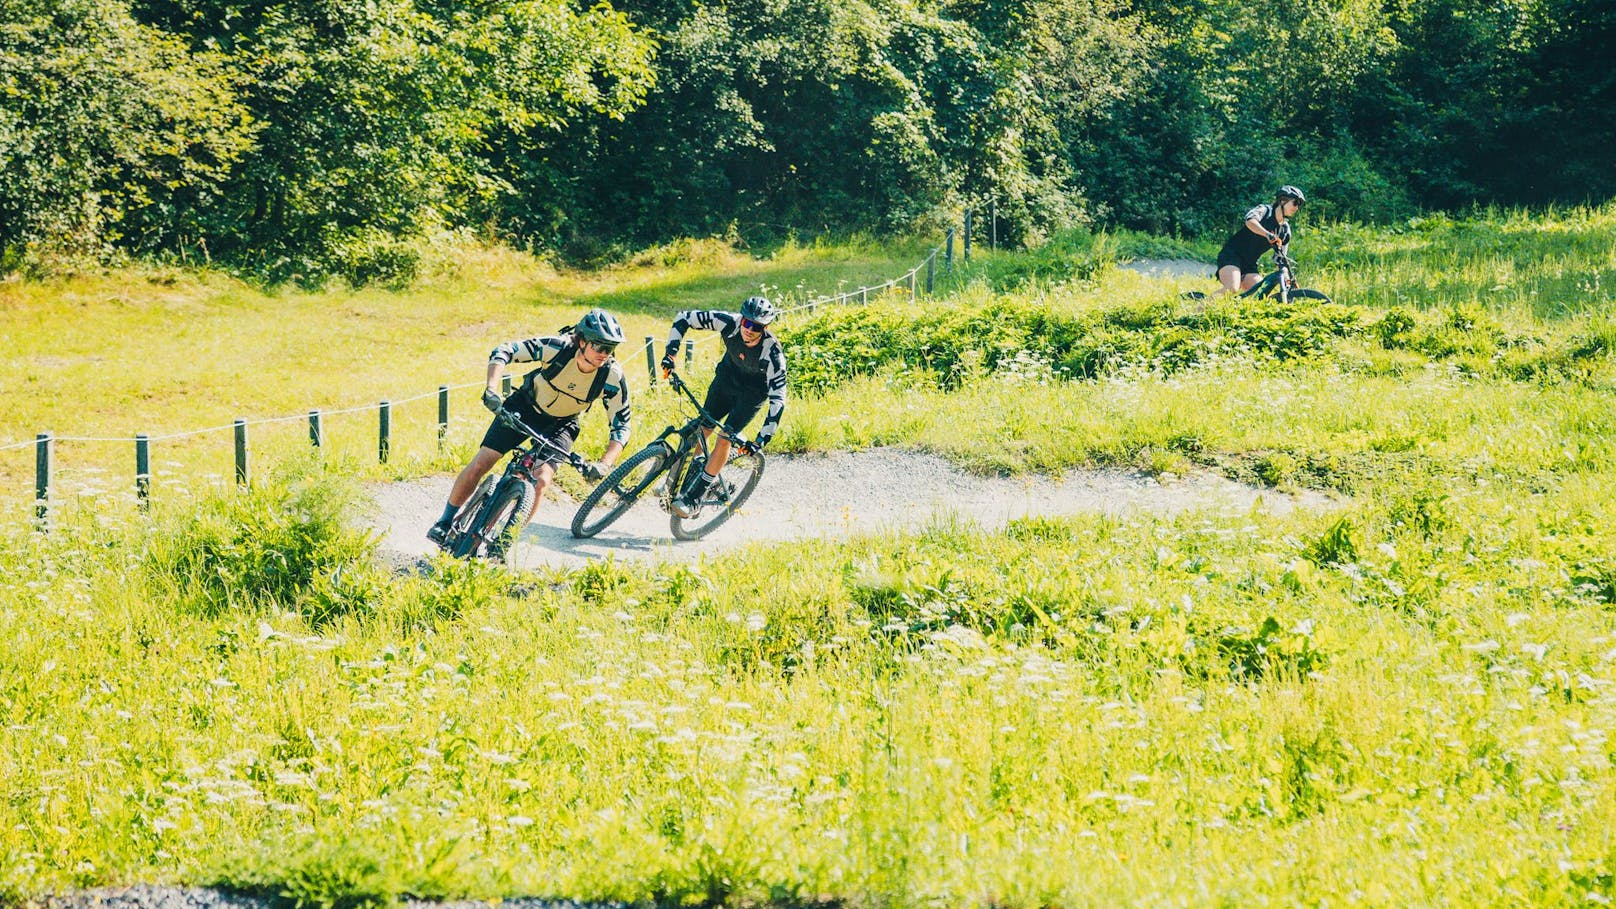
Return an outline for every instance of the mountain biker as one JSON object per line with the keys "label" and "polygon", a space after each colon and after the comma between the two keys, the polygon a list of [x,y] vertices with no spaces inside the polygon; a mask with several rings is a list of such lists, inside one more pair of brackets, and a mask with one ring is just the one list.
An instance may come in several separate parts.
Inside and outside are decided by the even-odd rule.
{"label": "mountain biker", "polygon": [[1301,189],[1288,184],[1278,188],[1273,205],[1259,204],[1246,213],[1244,224],[1224,244],[1217,258],[1217,276],[1222,286],[1207,299],[1212,300],[1225,293],[1248,290],[1261,279],[1258,262],[1271,246],[1280,247],[1288,243],[1291,236],[1290,218],[1294,217],[1306,199]]}
{"label": "mountain biker", "polygon": [[[744,301],[738,313],[714,310],[690,310],[676,314],[661,364],[665,378],[676,367],[674,358],[685,332],[692,328],[718,331],[725,347],[703,406],[714,417],[723,421],[726,431],[737,434],[754,418],[766,398],[769,406],[765,420],[752,442],[746,445],[747,451],[761,451],[776,433],[787,399],[787,365],[782,345],[766,328],[778,317],[779,310],[764,296],[752,296]],[[700,501],[713,484],[732,451],[729,439],[721,435],[714,444],[703,470],[672,505],[681,518],[693,516]]]}
{"label": "mountain biker", "polygon": [[[538,469],[533,507],[517,529],[529,522],[554,475],[556,465],[564,459],[579,431],[579,417],[598,399],[603,399],[611,421],[609,442],[598,465],[607,469],[620,455],[630,434],[631,420],[628,391],[622,368],[612,355],[626,336],[617,318],[597,307],[584,315],[575,326],[557,335],[507,342],[496,347],[489,356],[482,403],[497,414],[503,406],[527,426],[550,440],[556,447],[545,452],[547,459]],[[501,457],[526,440],[526,435],[496,419],[487,430],[476,453],[454,480],[442,517],[426,533],[429,540],[443,546],[455,514]],[[526,374],[521,386],[503,400],[497,391],[507,363],[536,362],[541,366]]]}

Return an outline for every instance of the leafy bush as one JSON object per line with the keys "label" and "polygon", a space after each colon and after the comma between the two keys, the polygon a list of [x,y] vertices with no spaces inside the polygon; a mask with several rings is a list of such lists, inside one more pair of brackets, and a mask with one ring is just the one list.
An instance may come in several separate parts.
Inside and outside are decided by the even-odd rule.
{"label": "leafy bush", "polygon": [[306,611],[312,621],[320,622],[371,608],[381,588],[369,566],[376,542],[345,524],[351,493],[334,478],[317,475],[279,480],[243,492],[227,491],[204,501],[193,515],[182,517],[172,532],[156,534],[145,558],[150,577],[188,608],[207,616],[272,604]]}

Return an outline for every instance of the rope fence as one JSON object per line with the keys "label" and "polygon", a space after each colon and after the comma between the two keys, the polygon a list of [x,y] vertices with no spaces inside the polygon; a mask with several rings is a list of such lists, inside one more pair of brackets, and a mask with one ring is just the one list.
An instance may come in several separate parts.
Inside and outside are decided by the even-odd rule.
{"label": "rope fence", "polygon": [[[437,389],[401,398],[330,410],[312,409],[303,414],[251,419],[237,419],[227,424],[162,434],[139,433],[133,436],[60,436],[42,431],[33,439],[0,444],[0,453],[33,447],[35,451],[35,482],[34,517],[36,529],[48,531],[56,451],[59,444],[129,444],[134,446],[135,464],[134,492],[139,509],[148,510],[152,488],[151,447],[155,443],[169,442],[228,431],[233,435],[234,479],[237,486],[250,486],[253,477],[249,428],[307,422],[309,445],[318,452],[327,447],[326,422],[328,418],[375,411],[377,415],[377,461],[386,464],[393,450],[393,413],[397,406],[437,397],[436,441],[439,454],[447,451],[450,420],[450,392],[483,385],[479,382],[439,385]],[[872,294],[877,296],[901,288],[907,289],[911,302],[918,299],[922,279],[925,295],[933,292],[939,253],[944,256],[944,269],[952,270],[955,232],[949,228],[944,243],[930,250],[925,259],[907,272],[881,284],[818,297],[781,309],[781,313],[812,312],[823,306],[868,302]],[[648,334],[643,345],[626,354],[619,350],[617,360],[626,366],[643,351],[645,355],[649,385],[656,386],[659,367],[658,347],[663,342]],[[695,348],[713,339],[685,340],[684,359],[687,369],[693,365]],[[505,375],[501,390],[508,395],[512,389],[512,376]],[[965,256],[969,261],[969,218],[967,214]]]}

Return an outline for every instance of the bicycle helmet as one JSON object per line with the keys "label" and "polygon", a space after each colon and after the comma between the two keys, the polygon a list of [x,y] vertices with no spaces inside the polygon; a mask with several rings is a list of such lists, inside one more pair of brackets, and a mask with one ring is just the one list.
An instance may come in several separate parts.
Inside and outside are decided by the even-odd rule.
{"label": "bicycle helmet", "polygon": [[625,334],[618,320],[603,309],[597,308],[589,311],[577,323],[574,330],[578,337],[598,343],[615,347],[625,341]]}
{"label": "bicycle helmet", "polygon": [[1303,203],[1307,200],[1302,190],[1295,186],[1287,184],[1280,187],[1275,195],[1281,200],[1288,199],[1293,199],[1299,203]]}
{"label": "bicycle helmet", "polygon": [[767,298],[760,296],[752,296],[743,302],[740,312],[742,317],[760,325],[767,325],[776,319],[779,313],[777,308]]}

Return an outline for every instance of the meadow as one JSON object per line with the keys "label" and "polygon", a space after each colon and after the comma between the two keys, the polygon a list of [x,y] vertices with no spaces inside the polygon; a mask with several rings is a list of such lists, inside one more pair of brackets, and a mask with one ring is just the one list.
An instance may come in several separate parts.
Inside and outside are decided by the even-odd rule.
{"label": "meadow", "polygon": [[[127,469],[89,447],[50,534],[25,522],[30,459],[5,470],[22,503],[0,539],[0,896],[11,902],[72,888],[142,881],[227,886],[316,907],[384,906],[399,898],[544,896],[674,906],[1533,905],[1601,905],[1616,897],[1616,503],[1615,329],[1616,207],[1420,219],[1391,229],[1325,224],[1297,241],[1311,282],[1335,296],[1333,306],[1180,302],[1176,292],[1206,280],[1155,281],[1115,267],[1117,260],[1198,246],[1136,235],[1065,235],[1030,253],[977,250],[927,298],[821,310],[782,325],[796,385],[776,451],[915,446],[981,472],[1016,474],[1128,465],[1162,478],[1211,469],[1259,486],[1332,490],[1342,505],[1327,512],[1021,519],[994,531],[942,516],[923,532],[752,546],[692,565],[599,564],[539,574],[441,560],[426,574],[393,573],[356,522],[364,481],[452,470],[480,429],[470,417],[441,454],[424,428],[385,466],[356,445],[315,459],[292,432],[242,492],[223,481],[162,486],[149,515],[86,479]],[[127,272],[0,288],[8,395],[0,442],[52,425],[86,435],[170,431],[477,380],[488,347],[603,303],[624,312],[631,336],[662,335],[671,312],[768,288],[799,299],[907,271],[931,246],[857,243],[784,248],[768,258],[697,243],[601,273],[567,274],[510,254],[459,251],[457,268],[408,290],[266,293],[207,273]],[[640,441],[665,422],[673,397],[636,386]],[[208,451],[173,453],[176,474],[203,477]],[[114,318],[137,340],[114,344],[103,328]]]}

